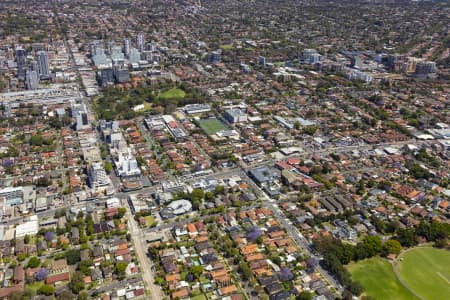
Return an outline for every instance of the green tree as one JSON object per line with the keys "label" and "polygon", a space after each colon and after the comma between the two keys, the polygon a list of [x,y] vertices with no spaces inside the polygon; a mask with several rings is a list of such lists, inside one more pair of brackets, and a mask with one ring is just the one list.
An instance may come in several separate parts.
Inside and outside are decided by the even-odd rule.
{"label": "green tree", "polygon": [[58,209],[55,213],[55,218],[59,218],[66,215],[66,209],[64,208],[60,208],[62,209]]}
{"label": "green tree", "polygon": [[205,194],[205,198],[207,201],[211,201],[214,200],[214,194],[211,192],[206,192]]}
{"label": "green tree", "polygon": [[249,280],[253,277],[252,271],[249,266],[246,262],[242,261],[239,265],[239,270],[242,272],[244,279]]}
{"label": "green tree", "polygon": [[53,286],[44,284],[38,289],[37,293],[43,295],[49,296],[54,294],[55,290],[55,288]]}
{"label": "green tree", "polygon": [[126,267],[127,269],[128,263],[126,262],[117,262],[116,266],[115,267],[115,273],[120,276],[123,276],[125,273]]}
{"label": "green tree", "polygon": [[201,275],[203,272],[203,267],[199,265],[200,266],[192,266],[190,269],[190,273],[192,273],[193,274],[195,278],[199,279]]}
{"label": "green tree", "polygon": [[119,208],[118,211],[117,218],[123,218],[126,212],[126,208]]}
{"label": "green tree", "polygon": [[77,300],[87,300],[88,298],[88,293],[86,291],[82,291],[82,293],[81,291],[77,298]]}
{"label": "green tree", "polygon": [[191,193],[191,198],[193,201],[198,200],[199,200],[203,199],[204,195],[204,191],[201,189],[195,188],[197,189],[193,189],[193,191]]}
{"label": "green tree", "polygon": [[42,135],[38,134],[33,136],[29,139],[29,141],[30,145],[35,146],[42,146],[44,143],[44,137],[43,139]]}
{"label": "green tree", "polygon": [[279,266],[281,265],[281,259],[278,255],[274,255],[270,257],[271,261]]}
{"label": "green tree", "polygon": [[78,263],[81,259],[80,254],[80,250],[78,249],[69,249],[65,254],[65,256],[67,260],[68,264],[72,265]]}
{"label": "green tree", "polygon": [[18,261],[22,262],[23,261],[26,259],[26,253],[20,253],[17,257]]}
{"label": "green tree", "polygon": [[15,291],[10,294],[9,293],[8,300],[22,300],[23,298],[23,292],[19,291]]}
{"label": "green tree", "polygon": [[382,249],[382,245],[381,238],[378,236],[366,236],[363,240],[363,244],[365,247],[368,253],[368,257],[371,257],[381,253]]}
{"label": "green tree", "polygon": [[28,268],[35,268],[39,266],[40,264],[40,260],[36,257],[34,256],[30,258],[27,265]]}
{"label": "green tree", "polygon": [[57,297],[56,299],[61,300],[71,300],[75,299],[75,296],[68,290],[63,290]]}
{"label": "green tree", "polygon": [[408,229],[399,229],[397,232],[397,236],[394,238],[399,241],[402,246],[407,247],[411,247],[416,245],[417,243],[416,237],[415,234],[414,229],[410,228],[406,228]]}
{"label": "green tree", "polygon": [[113,166],[112,166],[111,162],[107,161],[105,163],[105,167],[104,167],[107,174],[111,174],[113,170]]}
{"label": "green tree", "polygon": [[72,291],[73,292],[77,294],[84,289],[83,273],[79,272],[75,272],[75,273],[72,277],[71,282],[70,280],[69,286]]}
{"label": "green tree", "polygon": [[92,259],[87,260],[82,261],[78,264],[78,268],[83,274],[87,276],[90,275],[91,271],[90,267],[93,266],[93,262]]}
{"label": "green tree", "polygon": [[400,242],[394,239],[391,239],[384,243],[383,247],[383,251],[386,256],[390,254],[398,254],[401,252],[402,248]]}
{"label": "green tree", "polygon": [[314,294],[311,292],[307,291],[303,291],[297,295],[296,300],[309,300],[313,299]]}
{"label": "green tree", "polygon": [[225,190],[224,186],[221,185],[217,185],[214,190],[214,192],[217,196],[217,194],[223,194],[224,192],[224,188]]}

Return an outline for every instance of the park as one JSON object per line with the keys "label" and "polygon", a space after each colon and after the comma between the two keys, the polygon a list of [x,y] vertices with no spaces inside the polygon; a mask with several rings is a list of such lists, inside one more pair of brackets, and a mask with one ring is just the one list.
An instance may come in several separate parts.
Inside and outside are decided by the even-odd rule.
{"label": "park", "polygon": [[354,263],[349,264],[347,267],[352,276],[352,279],[360,283],[364,288],[366,295],[376,299],[418,299],[433,300],[446,299],[450,292],[450,251],[425,246],[412,248],[405,251],[398,256],[396,260],[392,262],[382,257],[374,257]]}

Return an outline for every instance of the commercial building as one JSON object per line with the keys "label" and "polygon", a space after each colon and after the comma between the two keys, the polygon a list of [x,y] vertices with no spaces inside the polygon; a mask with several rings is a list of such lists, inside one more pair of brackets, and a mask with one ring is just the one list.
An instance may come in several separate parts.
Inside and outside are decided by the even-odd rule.
{"label": "commercial building", "polygon": [[100,82],[102,87],[104,87],[111,84],[114,84],[114,69],[110,68],[105,68],[100,71]]}
{"label": "commercial building", "polygon": [[39,69],[38,62],[34,60],[33,60],[31,61],[30,62],[30,70],[38,72],[39,75]]}
{"label": "commercial building", "polygon": [[240,69],[243,74],[249,74],[251,71],[251,67],[247,64],[240,64]]}
{"label": "commercial building", "polygon": [[294,128],[294,124],[290,122],[287,121],[287,120],[280,116],[274,116],[274,119],[283,126],[288,129],[292,129]]}
{"label": "commercial building", "polygon": [[76,127],[77,131],[85,129],[87,129],[89,126],[88,116],[86,112],[79,112],[76,116]]}
{"label": "commercial building", "polygon": [[261,184],[274,181],[280,178],[280,172],[279,172],[274,168],[273,168],[266,166],[261,166],[263,167],[258,167],[254,168],[249,171],[249,175],[257,184]]}
{"label": "commercial building", "polygon": [[304,49],[302,52],[302,60],[307,63],[310,63],[311,59],[315,59],[311,57],[313,57],[317,55],[318,54],[316,50],[314,49]]}
{"label": "commercial building", "polygon": [[131,48],[127,56],[128,58],[129,63],[131,64],[135,63],[134,64],[140,63],[139,62],[141,59],[141,55],[137,48]]}
{"label": "commercial building", "polygon": [[23,80],[24,78],[25,80],[26,66],[26,52],[23,48],[19,47],[18,46],[15,50],[16,59],[18,72],[18,78]]}
{"label": "commercial building", "polygon": [[427,75],[436,73],[436,64],[435,62],[427,61],[419,61],[416,65],[415,74],[420,76],[421,75]]}
{"label": "commercial building", "polygon": [[95,66],[105,65],[109,65],[111,64],[111,60],[106,56],[105,51],[103,48],[97,47],[95,51],[95,54],[93,54],[92,59],[93,61]]}
{"label": "commercial building", "polygon": [[47,198],[48,197],[39,197],[36,199],[35,206],[35,212],[39,212],[47,210],[49,206],[49,202]]}
{"label": "commercial building", "polygon": [[0,190],[0,198],[4,198],[6,202],[5,201],[6,206],[11,206],[23,203],[23,195],[24,195],[23,191],[23,187],[7,187],[5,188]]}
{"label": "commercial building", "polygon": [[26,86],[28,90],[34,90],[38,89],[39,83],[39,79],[37,71],[26,70]]}
{"label": "commercial building", "polygon": [[189,104],[184,107],[184,112],[188,114],[196,114],[203,113],[211,111],[211,107],[207,104]]}
{"label": "commercial building", "polygon": [[259,56],[258,60],[258,64],[262,66],[265,66],[266,64],[266,58],[263,56]]}
{"label": "commercial building", "polygon": [[221,50],[216,50],[218,51],[213,51],[207,54],[206,58],[206,62],[215,64],[216,63],[220,63],[221,59]]}
{"label": "commercial building", "polygon": [[371,75],[361,71],[357,70],[352,70],[347,73],[347,78],[350,80],[360,80],[366,83],[368,83],[372,82],[373,79]]}
{"label": "commercial building", "polygon": [[322,55],[321,55],[317,53],[314,53],[309,56],[309,60],[307,62],[310,64],[320,64],[322,61]]}
{"label": "commercial building", "polygon": [[127,69],[116,67],[114,70],[114,77],[116,82],[118,83],[122,83],[129,82],[130,80],[129,72],[128,69]]}
{"label": "commercial building", "polygon": [[117,176],[124,177],[139,176],[141,173],[137,162],[135,158],[131,153],[127,152],[120,152],[115,161],[116,170]]}
{"label": "commercial building", "polygon": [[145,42],[143,33],[138,33],[136,36],[136,48],[141,52],[145,50]]}
{"label": "commercial building", "polygon": [[27,235],[29,236],[36,235],[38,232],[39,227],[37,214],[30,217],[30,221],[17,225],[15,232],[15,239],[19,238],[24,237]]}
{"label": "commercial building", "polygon": [[107,186],[110,182],[109,178],[105,171],[101,163],[97,162],[93,162],[95,163],[92,163],[89,169],[89,183],[92,189],[93,188],[97,188],[103,186]]}
{"label": "commercial building", "polygon": [[232,108],[234,109],[229,109],[225,111],[224,115],[225,119],[229,121],[231,123],[237,123],[246,122],[247,120],[247,114],[241,110],[237,108]]}
{"label": "commercial building", "polygon": [[129,55],[131,48],[131,40],[129,38],[125,38],[123,41],[123,51],[127,57]]}
{"label": "commercial building", "polygon": [[160,211],[160,214],[163,219],[171,218],[180,215],[187,213],[191,211],[192,211],[192,204],[191,202],[187,200],[182,199],[180,200],[172,201],[172,202],[168,204],[165,208]]}
{"label": "commercial building", "polygon": [[48,79],[50,76],[49,65],[48,61],[48,57],[47,52],[43,51],[39,51],[38,53],[37,51],[37,59],[38,63],[39,75],[41,79]]}

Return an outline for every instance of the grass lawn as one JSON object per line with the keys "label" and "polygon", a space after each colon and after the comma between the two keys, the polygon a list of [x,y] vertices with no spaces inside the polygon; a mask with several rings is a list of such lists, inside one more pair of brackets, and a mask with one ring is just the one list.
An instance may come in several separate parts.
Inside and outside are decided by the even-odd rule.
{"label": "grass lawn", "polygon": [[28,287],[35,291],[36,293],[38,289],[43,285],[44,285],[44,281],[36,281],[31,284],[27,284],[26,287]]}
{"label": "grass lawn", "polygon": [[190,299],[192,300],[207,300],[206,296],[204,294],[200,294],[200,295],[195,296]]}
{"label": "grass lawn", "polygon": [[200,276],[199,281],[202,283],[208,283],[211,281],[209,279],[204,276]]}
{"label": "grass lawn", "polygon": [[144,112],[148,111],[152,108],[152,104],[148,102],[145,102],[143,103],[144,107],[143,109],[139,110],[139,112]]}
{"label": "grass lawn", "polygon": [[225,45],[220,45],[219,48],[223,50],[230,50],[234,47],[233,46],[232,44],[223,44]]}
{"label": "grass lawn", "polygon": [[222,130],[227,130],[228,128],[227,126],[220,121],[214,118],[210,118],[212,119],[203,119],[198,121],[200,125],[200,126],[208,135],[212,135]]}
{"label": "grass lawn", "polygon": [[352,279],[360,283],[364,288],[366,294],[378,300],[403,300],[416,299],[395,277],[391,264],[386,259],[378,257],[368,259],[347,265],[347,267],[352,276]]}
{"label": "grass lawn", "polygon": [[164,92],[159,95],[159,98],[170,99],[177,99],[184,98],[185,96],[185,92],[182,90],[178,88],[173,88]]}
{"label": "grass lawn", "polygon": [[450,251],[428,247],[418,247],[405,252],[399,256],[396,267],[399,273],[400,277],[409,288],[425,299],[449,299],[450,291]]}

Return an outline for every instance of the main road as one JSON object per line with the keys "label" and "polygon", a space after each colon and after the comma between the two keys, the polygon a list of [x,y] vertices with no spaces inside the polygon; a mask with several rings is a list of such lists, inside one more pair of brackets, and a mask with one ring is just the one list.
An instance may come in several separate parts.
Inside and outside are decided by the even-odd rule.
{"label": "main road", "polygon": [[144,236],[142,230],[141,230],[131,214],[129,206],[125,203],[122,203],[122,206],[126,208],[126,218],[128,221],[128,226],[134,246],[135,252],[139,260],[142,276],[146,287],[150,294],[150,299],[158,300],[164,298],[163,292],[159,286],[155,284],[155,280],[152,271],[153,265],[150,261],[149,257],[147,256],[148,250]]}

